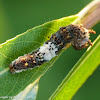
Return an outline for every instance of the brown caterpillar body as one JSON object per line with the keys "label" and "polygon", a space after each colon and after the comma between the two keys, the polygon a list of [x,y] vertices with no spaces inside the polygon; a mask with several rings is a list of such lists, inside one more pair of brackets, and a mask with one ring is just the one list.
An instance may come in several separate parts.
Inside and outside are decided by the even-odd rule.
{"label": "brown caterpillar body", "polygon": [[44,46],[42,46],[36,50],[36,51],[29,54],[27,54],[23,56],[21,56],[17,59],[13,61],[10,65],[10,72],[12,73],[16,73],[20,72],[24,70],[24,71],[28,69],[31,69],[44,63],[47,61],[51,60],[54,57],[58,54],[59,54],[59,51],[65,47],[66,47],[67,43],[70,43],[73,47],[74,49],[79,50],[85,48],[89,45],[92,45],[90,38],[89,40],[90,36],[89,37],[90,33],[96,34],[95,33],[95,31],[91,30],[89,30],[85,28],[80,24],[79,25],[75,25],[71,24],[72,25],[69,25],[65,27],[61,27],[56,33],[52,34],[53,35],[49,38],[51,39],[47,41],[42,45]]}

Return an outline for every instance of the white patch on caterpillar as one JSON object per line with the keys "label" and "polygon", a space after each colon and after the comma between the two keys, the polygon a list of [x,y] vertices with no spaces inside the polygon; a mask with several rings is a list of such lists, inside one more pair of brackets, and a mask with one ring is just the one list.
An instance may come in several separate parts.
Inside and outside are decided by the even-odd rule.
{"label": "white patch on caterpillar", "polygon": [[44,42],[43,46],[40,47],[39,52],[43,53],[44,55],[44,60],[50,60],[57,55],[56,54],[55,52],[58,51],[58,48],[56,48],[55,44],[51,42],[48,42],[48,44],[45,44]]}
{"label": "white patch on caterpillar", "polygon": [[54,44],[50,42],[47,44],[52,47],[51,48],[50,51],[53,57],[57,56],[56,55],[56,53],[54,52],[58,51],[58,48],[56,48],[55,44]]}
{"label": "white patch on caterpillar", "polygon": [[[28,69],[21,69],[19,70],[14,70],[13,74],[23,72],[21,71],[26,71]],[[27,68],[31,70],[34,68]],[[35,67],[35,68],[40,66],[38,65],[36,66]]]}
{"label": "white patch on caterpillar", "polygon": [[82,42],[82,46],[83,45],[90,40],[89,39],[89,38],[86,37]]}
{"label": "white patch on caterpillar", "polygon": [[86,35],[85,33],[86,38],[82,40],[82,45],[83,45],[87,42],[88,42],[90,37],[89,34],[88,30],[86,29],[85,28]]}
{"label": "white patch on caterpillar", "polygon": [[27,71],[25,69],[21,69],[19,70],[14,70],[14,73],[19,73],[23,71]]}
{"label": "white patch on caterpillar", "polygon": [[87,37],[83,39],[80,39],[80,46],[84,45],[87,41],[88,42],[90,37],[89,34],[88,30],[84,28],[85,30],[85,35],[83,35]]}

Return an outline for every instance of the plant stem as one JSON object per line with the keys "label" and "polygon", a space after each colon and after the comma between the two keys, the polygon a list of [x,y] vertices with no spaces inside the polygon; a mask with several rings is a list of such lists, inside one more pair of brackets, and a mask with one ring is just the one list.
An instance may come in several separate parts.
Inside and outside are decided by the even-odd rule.
{"label": "plant stem", "polygon": [[100,21],[100,0],[95,0],[90,3],[78,13],[79,18],[75,20],[74,24],[83,24],[83,26],[87,28],[91,28],[92,27]]}

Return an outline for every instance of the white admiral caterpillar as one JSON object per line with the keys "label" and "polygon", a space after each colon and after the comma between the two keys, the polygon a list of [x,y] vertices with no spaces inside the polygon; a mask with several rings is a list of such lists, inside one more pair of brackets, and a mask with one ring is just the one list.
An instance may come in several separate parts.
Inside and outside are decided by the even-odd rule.
{"label": "white admiral caterpillar", "polygon": [[47,61],[51,60],[54,57],[59,53],[59,51],[65,47],[66,47],[67,43],[70,43],[73,47],[73,48],[77,50],[85,48],[89,45],[88,44],[92,45],[91,40],[89,38],[90,33],[96,34],[95,33],[95,31],[91,30],[89,30],[85,28],[80,24],[78,25],[74,25],[72,24],[65,27],[62,27],[55,33],[51,36],[49,40],[45,42],[42,46],[35,51],[31,53],[27,54],[23,56],[21,56],[17,59],[13,61],[10,65],[10,72],[12,73],[16,73],[20,72],[24,70],[31,69],[44,63]]}

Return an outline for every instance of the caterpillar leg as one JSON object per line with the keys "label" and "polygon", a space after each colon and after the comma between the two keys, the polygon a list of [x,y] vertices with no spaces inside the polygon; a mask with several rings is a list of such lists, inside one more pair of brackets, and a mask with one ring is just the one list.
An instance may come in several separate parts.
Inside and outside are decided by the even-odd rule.
{"label": "caterpillar leg", "polygon": [[88,45],[89,43],[92,47],[92,43],[90,39],[88,42]]}
{"label": "caterpillar leg", "polygon": [[87,31],[91,34],[95,34],[97,33],[93,30],[89,30]]}

